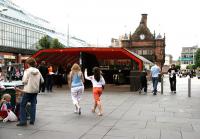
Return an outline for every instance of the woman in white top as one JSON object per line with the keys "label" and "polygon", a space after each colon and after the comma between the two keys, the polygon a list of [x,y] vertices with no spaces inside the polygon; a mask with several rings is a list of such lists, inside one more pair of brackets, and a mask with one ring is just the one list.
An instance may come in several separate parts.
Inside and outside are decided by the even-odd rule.
{"label": "woman in white top", "polygon": [[69,86],[71,89],[71,95],[73,103],[74,104],[76,109],[75,110],[74,112],[79,114],[79,115],[81,114],[81,110],[80,103],[81,95],[84,91],[84,77],[82,71],[81,73],[81,69],[79,65],[75,63],[72,67],[71,70],[70,74],[69,75]]}
{"label": "woman in white top", "polygon": [[100,99],[100,97],[102,93],[105,83],[105,81],[102,75],[101,76],[101,72],[99,68],[98,67],[94,67],[93,72],[94,70],[94,75],[92,76],[88,76],[87,73],[87,68],[85,71],[85,77],[87,80],[91,80],[93,87],[93,92],[94,102],[94,106],[92,110],[93,114],[95,111],[97,106],[99,110],[99,111],[98,115],[101,116],[102,116],[103,112],[102,114],[102,105]]}

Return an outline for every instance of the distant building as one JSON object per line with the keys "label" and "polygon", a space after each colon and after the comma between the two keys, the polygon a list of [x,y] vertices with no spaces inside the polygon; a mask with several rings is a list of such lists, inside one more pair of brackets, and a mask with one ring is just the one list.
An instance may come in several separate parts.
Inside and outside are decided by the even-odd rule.
{"label": "distant building", "polygon": [[111,47],[120,47],[120,40],[118,39],[112,38],[111,41]]}
{"label": "distant building", "polygon": [[168,54],[166,54],[165,57],[165,61],[164,65],[171,65],[173,63],[173,59],[172,55]]}
{"label": "distant building", "polygon": [[181,64],[181,69],[186,69],[187,65],[194,64],[195,64],[195,54],[198,48],[197,44],[196,46],[188,47],[182,47],[181,56],[180,58],[179,56],[180,66]]}
{"label": "distant building", "polygon": [[142,14],[142,17],[139,25],[134,32],[135,33],[128,35],[130,36],[125,35],[124,39],[121,40],[122,46],[123,47],[128,49],[144,57],[152,62],[158,62],[159,66],[161,67],[164,65],[165,61],[165,35],[163,38],[160,34],[156,35],[155,32],[152,34],[147,26],[147,14]]}

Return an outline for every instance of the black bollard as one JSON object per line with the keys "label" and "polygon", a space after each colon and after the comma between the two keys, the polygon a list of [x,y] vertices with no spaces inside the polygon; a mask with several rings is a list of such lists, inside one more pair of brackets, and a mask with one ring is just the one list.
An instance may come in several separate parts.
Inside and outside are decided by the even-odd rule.
{"label": "black bollard", "polygon": [[161,94],[163,94],[163,77],[161,77]]}

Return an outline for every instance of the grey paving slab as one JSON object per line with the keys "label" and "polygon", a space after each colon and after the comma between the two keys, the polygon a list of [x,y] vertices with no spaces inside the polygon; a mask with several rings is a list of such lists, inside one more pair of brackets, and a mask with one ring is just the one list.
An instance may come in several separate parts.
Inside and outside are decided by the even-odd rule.
{"label": "grey paving slab", "polygon": [[160,129],[140,129],[124,128],[114,128],[106,135],[111,136],[120,136],[136,138],[142,138],[155,139],[159,139],[160,137]]}
{"label": "grey paving slab", "polygon": [[199,139],[200,137],[200,133],[198,132],[182,132],[183,139]]}
{"label": "grey paving slab", "polygon": [[65,132],[51,131],[43,131],[41,130],[37,132],[26,138],[29,139],[76,139],[80,138],[80,134],[78,132],[76,133]]}
{"label": "grey paving slab", "polygon": [[83,139],[101,139],[105,136],[103,135],[99,135],[91,134],[87,134],[82,137],[80,138]]}
{"label": "grey paving slab", "polygon": [[179,132],[177,131],[171,131],[161,130],[161,139],[182,139],[182,135],[180,131]]}
{"label": "grey paving slab", "polygon": [[111,127],[105,126],[107,127],[103,126],[96,126],[93,128],[88,132],[86,133],[89,134],[101,135],[105,135],[113,128]]}
{"label": "grey paving slab", "polygon": [[[104,136],[103,139],[136,139],[136,138],[124,136]],[[138,139],[138,138],[137,137],[137,139]]]}
{"label": "grey paving slab", "polygon": [[6,128],[0,128],[0,139],[24,139],[30,136],[36,132],[37,132],[37,130],[33,130],[32,128],[32,130],[28,130],[25,128],[12,128],[14,129]]}
{"label": "grey paving slab", "polygon": [[131,120],[121,120],[117,122],[114,127],[117,128],[124,128],[139,129],[145,129],[147,124],[147,122],[145,121]]}
{"label": "grey paving slab", "polygon": [[187,98],[187,79],[181,78],[182,79],[177,78],[177,94],[171,94],[169,90],[169,83],[167,78],[164,79],[164,95],[159,94],[157,96],[153,96],[150,89],[147,95],[139,95],[138,92],[129,92],[129,86],[125,85],[116,86],[114,85],[107,85],[101,98],[102,100],[104,115],[100,117],[90,111],[93,105],[93,99],[91,89],[86,89],[84,95],[83,93],[81,103],[82,111],[82,115],[73,114],[74,108],[68,87],[63,86],[62,89],[55,87],[53,93],[43,93],[38,95],[37,113],[35,125],[33,126],[29,125],[25,127],[17,127],[16,122],[0,123],[0,139],[29,139],[50,138],[57,139],[61,138],[78,139],[166,139],[170,138],[177,139],[199,139],[200,135],[199,133],[200,129],[200,86],[199,88],[200,80],[192,79],[192,98]]}

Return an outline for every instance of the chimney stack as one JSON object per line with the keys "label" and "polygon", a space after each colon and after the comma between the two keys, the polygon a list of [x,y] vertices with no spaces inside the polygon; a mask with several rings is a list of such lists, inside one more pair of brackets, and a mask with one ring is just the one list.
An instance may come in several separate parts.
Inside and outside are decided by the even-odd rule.
{"label": "chimney stack", "polygon": [[142,25],[147,26],[147,14],[142,14],[142,16],[140,24],[140,25],[144,24]]}

